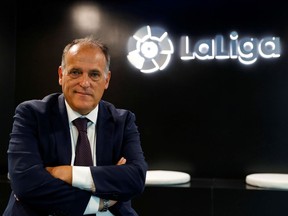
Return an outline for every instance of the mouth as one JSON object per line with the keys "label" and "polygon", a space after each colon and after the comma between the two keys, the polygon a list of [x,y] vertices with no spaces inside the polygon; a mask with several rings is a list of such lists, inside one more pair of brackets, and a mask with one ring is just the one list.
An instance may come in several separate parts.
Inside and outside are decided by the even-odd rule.
{"label": "mouth", "polygon": [[90,96],[93,95],[87,92],[77,91],[73,92],[82,96]]}

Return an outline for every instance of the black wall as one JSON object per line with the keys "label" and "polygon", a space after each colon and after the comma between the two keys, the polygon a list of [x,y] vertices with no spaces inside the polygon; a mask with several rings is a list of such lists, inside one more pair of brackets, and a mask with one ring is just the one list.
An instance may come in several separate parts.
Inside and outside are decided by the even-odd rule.
{"label": "black wall", "polygon": [[1,122],[0,129],[0,174],[7,173],[7,157],[6,153],[7,149],[7,145],[9,140],[9,134],[11,130],[12,116],[14,111],[15,91],[15,49],[16,45],[15,40],[15,31],[16,9],[14,1],[1,2],[0,10],[0,69],[0,77],[1,75],[0,84],[0,96],[1,100],[0,111],[0,118]]}
{"label": "black wall", "polygon": [[[0,35],[1,75],[1,116],[7,124],[1,131],[1,172],[5,174],[7,163],[6,152],[14,109],[17,104],[27,99],[40,98],[51,92],[59,91],[57,69],[61,60],[62,48],[73,39],[88,34],[97,35],[110,46],[112,57],[112,78],[110,87],[103,98],[120,107],[132,110],[136,115],[141,134],[143,147],[150,169],[165,169],[189,172],[192,177],[211,178],[215,177],[228,178],[243,178],[246,174],[254,172],[288,172],[288,102],[288,76],[287,63],[288,37],[287,12],[285,7],[276,1],[269,3],[254,1],[241,1],[241,3],[232,3],[228,1],[144,1],[91,1],[89,6],[98,8],[101,15],[97,30],[81,31],[75,27],[70,15],[75,3],[84,3],[84,1],[46,1],[32,2],[19,2],[15,5],[9,2],[7,10],[1,7],[4,14],[0,21],[2,31]],[[269,35],[280,37],[282,50],[280,58],[268,59],[259,58],[255,64],[246,66],[234,59],[201,61],[195,60],[184,62],[179,59],[178,53],[180,36],[188,35],[195,41],[202,38],[212,38],[221,33],[226,38],[232,30],[238,31],[240,37],[246,36],[260,38]],[[144,74],[131,66],[127,59],[127,41],[139,28],[146,25],[155,25],[163,27],[168,33],[176,48],[168,68],[158,73]]]}

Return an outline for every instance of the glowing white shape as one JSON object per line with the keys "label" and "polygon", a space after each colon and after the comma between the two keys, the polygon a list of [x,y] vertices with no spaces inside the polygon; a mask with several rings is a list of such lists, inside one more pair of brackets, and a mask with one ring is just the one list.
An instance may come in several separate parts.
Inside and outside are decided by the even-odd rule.
{"label": "glowing white shape", "polygon": [[158,52],[158,48],[157,44],[153,43],[155,42],[147,41],[149,42],[144,42],[141,47],[141,52],[143,53],[144,57],[149,58],[155,58],[153,57],[157,56]]}
{"label": "glowing white shape", "polygon": [[159,27],[154,27],[146,26],[139,29],[133,36],[129,38],[128,43],[128,53],[127,57],[130,63],[144,73],[152,73],[161,70],[165,69],[171,60],[171,56],[174,52],[174,48],[172,43],[168,36],[168,33]]}
{"label": "glowing white shape", "polygon": [[71,9],[71,16],[74,27],[78,30],[85,33],[90,33],[95,31],[99,29],[101,21],[100,17],[101,17],[99,8],[96,5],[87,3],[80,4],[74,5]]}

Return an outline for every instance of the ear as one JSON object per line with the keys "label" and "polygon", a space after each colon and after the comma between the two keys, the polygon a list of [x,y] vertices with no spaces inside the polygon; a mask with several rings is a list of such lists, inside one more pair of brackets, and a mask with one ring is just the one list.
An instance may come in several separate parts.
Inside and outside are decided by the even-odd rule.
{"label": "ear", "polygon": [[108,89],[110,80],[111,78],[111,71],[109,71],[106,76],[105,81],[105,89]]}
{"label": "ear", "polygon": [[61,66],[59,66],[58,69],[58,80],[60,87],[62,84],[63,71]]}

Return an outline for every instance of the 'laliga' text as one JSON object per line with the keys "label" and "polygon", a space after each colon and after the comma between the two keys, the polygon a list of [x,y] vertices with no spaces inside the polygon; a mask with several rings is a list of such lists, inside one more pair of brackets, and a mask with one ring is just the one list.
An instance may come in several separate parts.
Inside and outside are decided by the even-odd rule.
{"label": "'laliga' text", "polygon": [[280,57],[280,38],[272,36],[262,38],[262,39],[247,37],[239,38],[237,31],[232,31],[229,36],[229,40],[225,41],[224,37],[221,35],[216,35],[215,38],[207,39],[201,39],[196,41],[193,46],[192,40],[190,40],[189,36],[182,36],[180,40],[180,58],[183,60],[190,60],[197,59],[201,60],[222,59],[237,59],[243,64],[249,65],[255,63],[259,57],[266,58],[275,58]]}

